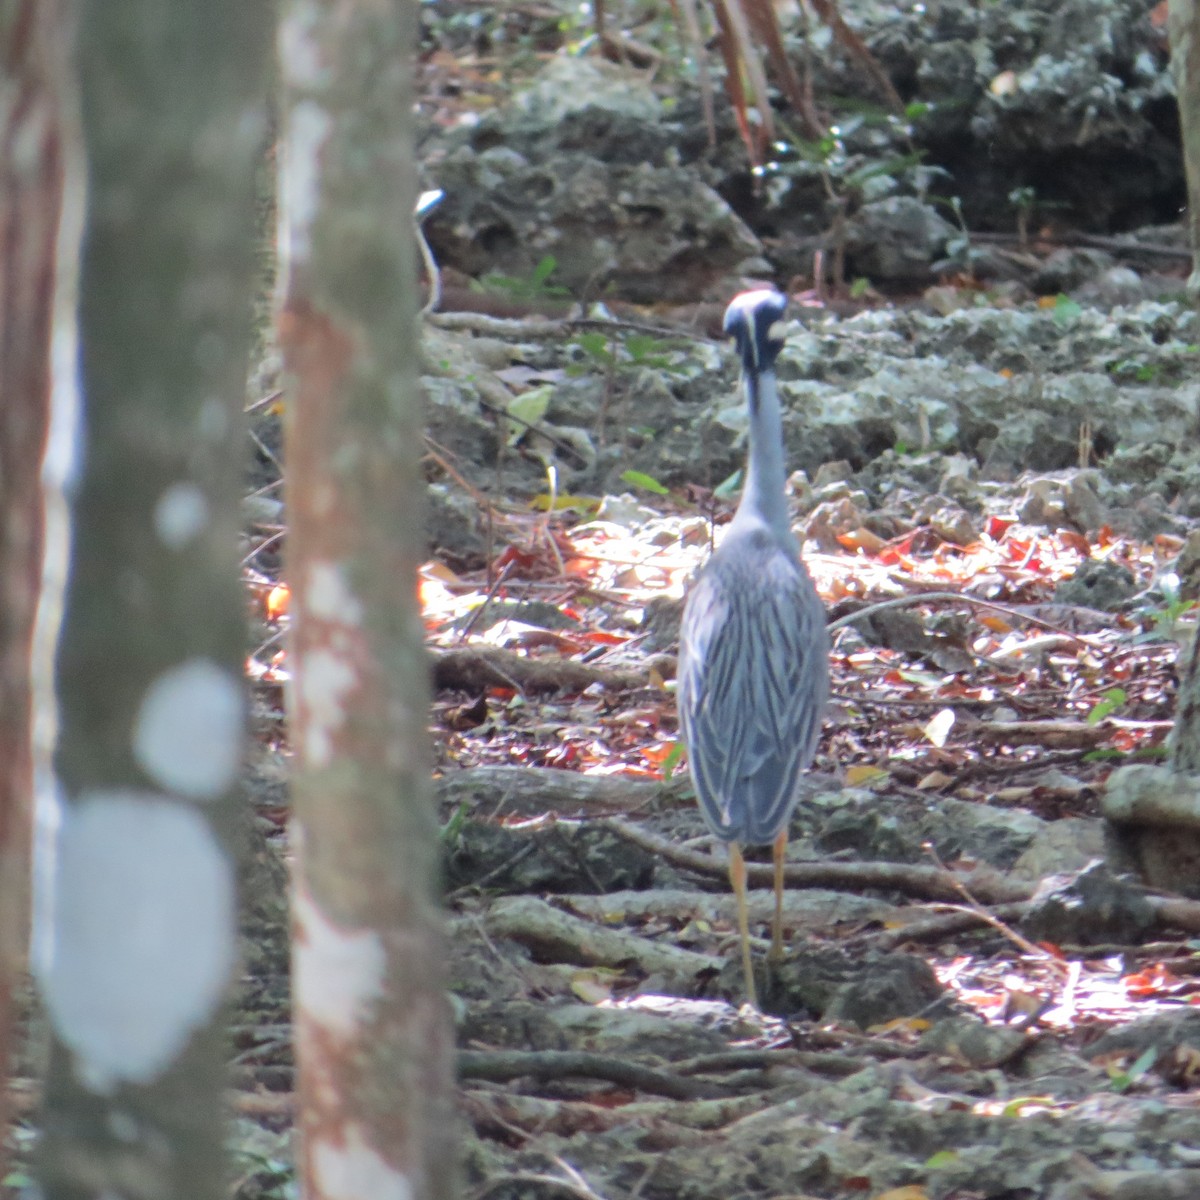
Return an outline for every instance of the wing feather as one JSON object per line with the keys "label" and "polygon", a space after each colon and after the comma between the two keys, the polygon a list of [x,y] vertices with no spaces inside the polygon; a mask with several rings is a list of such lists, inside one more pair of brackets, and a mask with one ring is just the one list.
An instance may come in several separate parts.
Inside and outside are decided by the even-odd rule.
{"label": "wing feather", "polygon": [[804,566],[788,550],[758,531],[733,542],[727,541],[704,568],[691,591],[684,615],[678,683],[679,714],[700,807],[709,826],[719,838],[754,844],[770,842],[785,825],[795,804],[800,773],[811,763],[828,695],[828,647],[824,611]]}

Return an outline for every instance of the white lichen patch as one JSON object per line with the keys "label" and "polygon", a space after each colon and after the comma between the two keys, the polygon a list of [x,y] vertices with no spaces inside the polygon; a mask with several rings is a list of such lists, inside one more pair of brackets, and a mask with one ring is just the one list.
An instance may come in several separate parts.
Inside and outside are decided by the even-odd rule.
{"label": "white lichen patch", "polygon": [[134,720],[133,749],[137,762],[158,788],[194,799],[214,799],[225,793],[235,781],[241,760],[244,715],[241,685],[235,676],[207,659],[194,658],[166,671],[147,688]]}
{"label": "white lichen patch", "polygon": [[231,862],[199,810],[151,793],[96,790],[67,807],[59,834],[53,886],[53,948],[47,963],[40,964],[40,980],[50,1020],[59,1038],[74,1054],[78,1077],[92,1090],[106,1094],[122,1083],[146,1084],[159,1076],[184,1048],[195,1031],[215,1017],[235,963],[235,883]]}
{"label": "white lichen patch", "polygon": [[334,124],[324,107],[312,100],[302,100],[295,104],[287,115],[286,137],[282,148],[278,248],[282,260],[290,264],[307,262],[311,255],[311,232],[320,204],[321,155]]}
{"label": "white lichen patch", "polygon": [[307,764],[314,766],[325,766],[332,756],[334,735],[341,727],[345,718],[344,699],[357,683],[357,674],[347,658],[330,650],[318,649],[306,653],[297,665],[295,677],[303,710],[301,727]]}
{"label": "white lichen patch", "polygon": [[318,32],[324,16],[323,6],[313,3],[291,3],[286,10],[286,14],[279,23],[278,42],[280,71],[286,84],[294,88],[317,88],[328,82],[331,74],[326,62]]}
{"label": "white lichen patch", "polygon": [[191,482],[177,482],[168,487],[159,497],[156,503],[153,516],[155,530],[159,538],[169,549],[177,551],[183,549],[208,526],[210,511],[207,497],[197,485]]}
{"label": "white lichen patch", "polygon": [[43,974],[52,960],[54,945],[54,892],[57,876],[57,853],[66,804],[59,781],[47,763],[39,762],[34,770],[34,814],[32,848],[32,889],[30,955],[31,967],[35,974]]}
{"label": "white lichen patch", "polygon": [[407,1174],[391,1165],[365,1141],[361,1127],[353,1122],[345,1127],[343,1139],[336,1142],[328,1136],[322,1137],[312,1146],[311,1154],[317,1194],[332,1200],[360,1200],[363,1196],[375,1200],[411,1200],[413,1188]]}
{"label": "white lichen patch", "polygon": [[314,562],[309,570],[306,598],[309,612],[318,619],[356,625],[360,624],[363,614],[363,605],[347,586],[340,566],[326,562]]}
{"label": "white lichen patch", "polygon": [[215,444],[224,440],[228,435],[230,424],[230,414],[227,406],[222,398],[217,396],[209,396],[200,405],[196,422],[197,435],[203,441]]}
{"label": "white lichen patch", "polygon": [[331,1034],[348,1039],[359,1033],[371,1010],[383,997],[386,966],[386,954],[379,935],[372,930],[352,930],[341,927],[327,917],[303,886],[298,886],[293,897],[295,1002],[307,1020],[315,1022]]}

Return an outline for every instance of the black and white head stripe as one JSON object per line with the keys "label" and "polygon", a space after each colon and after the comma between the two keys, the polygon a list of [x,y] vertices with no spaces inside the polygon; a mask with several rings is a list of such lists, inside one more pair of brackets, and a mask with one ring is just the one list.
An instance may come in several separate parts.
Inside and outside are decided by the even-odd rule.
{"label": "black and white head stripe", "polygon": [[781,327],[787,304],[787,297],[772,289],[761,289],[743,293],[734,298],[726,311],[723,327],[725,332],[734,338],[745,370],[750,376],[771,369],[783,345]]}

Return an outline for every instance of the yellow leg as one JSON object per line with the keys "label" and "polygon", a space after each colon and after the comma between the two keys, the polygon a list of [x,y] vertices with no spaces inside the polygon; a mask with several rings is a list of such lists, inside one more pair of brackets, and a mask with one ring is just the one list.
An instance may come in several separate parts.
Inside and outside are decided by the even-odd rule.
{"label": "yellow leg", "polygon": [[729,855],[729,876],[736,898],[737,914],[745,982],[748,1003],[755,1009],[759,1008],[754,978],[750,947],[746,893],[746,869],[740,846],[735,842],[730,844]]}
{"label": "yellow leg", "polygon": [[775,902],[770,960],[773,964],[782,960],[784,956],[782,932],[785,854],[788,835],[786,828],[777,835],[773,845],[774,881],[774,894]]}

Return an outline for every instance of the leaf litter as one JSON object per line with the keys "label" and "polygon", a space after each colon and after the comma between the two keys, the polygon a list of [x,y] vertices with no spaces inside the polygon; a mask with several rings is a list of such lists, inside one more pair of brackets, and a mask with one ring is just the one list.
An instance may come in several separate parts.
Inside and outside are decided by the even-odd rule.
{"label": "leaf litter", "polygon": [[[1143,542],[1104,526],[1090,535],[1020,521],[1013,492],[990,497],[975,536],[954,541],[947,529],[916,521],[881,536],[874,521],[829,531],[811,518],[805,558],[831,618],[833,696],[812,780],[793,829],[786,915],[795,977],[775,999],[783,1020],[739,1011],[733,915],[723,868],[693,806],[675,719],[673,679],[679,609],[689,579],[721,534],[731,501],[694,486],[648,487],[636,471],[624,480],[641,498],[553,494],[505,505],[489,567],[470,569],[431,559],[420,570],[421,607],[437,680],[431,726],[445,852],[458,882],[451,896],[452,978],[464,1011],[460,1044],[501,1054],[592,1045],[597,1059],[510,1059],[508,1085],[465,1076],[463,1102],[477,1139],[467,1149],[471,1177],[510,1174],[531,1156],[554,1153],[596,1179],[616,1162],[633,1171],[637,1147],[611,1128],[582,1149],[577,1139],[612,1112],[631,1130],[657,1127],[678,1156],[661,1169],[682,1183],[711,1168],[716,1191],[765,1189],[736,1173],[791,1104],[791,1121],[808,1120],[795,1154],[824,1160],[818,1194],[856,1194],[918,1168],[902,1131],[909,1110],[939,1114],[939,1132],[919,1174],[940,1184],[930,1195],[967,1195],[965,1158],[997,1135],[945,1125],[947,1114],[1070,1121],[1047,1155],[1102,1141],[1094,1098],[1186,1100],[1196,1084],[1200,1026],[1155,1026],[1195,1005],[1193,946],[1186,940],[1086,946],[1027,942],[1015,932],[1047,867],[1020,867],[1046,830],[1097,826],[1097,798],[1116,764],[1163,757],[1173,711],[1177,639],[1190,623],[1186,604],[1147,595],[1110,612],[1058,599],[1058,589],[1089,563],[1127,568],[1143,591],[1159,584],[1184,545],[1165,533]],[[262,634],[248,661],[260,744],[285,753],[287,587],[278,570],[279,525],[263,522],[246,565],[247,594]],[[875,1116],[886,1131],[861,1162],[841,1141],[846,1076],[889,1097]],[[644,1063],[675,1078],[683,1061],[703,1062],[683,1101],[664,1080],[605,1070],[601,1060]],[[769,867],[751,854],[752,920],[758,931],[769,921]],[[994,1146],[995,1163],[1012,1160],[1021,1136],[1008,1130]],[[696,1132],[722,1157],[719,1167],[688,1152]],[[1068,872],[1095,841],[1061,851]],[[651,851],[634,862],[630,821]],[[281,831],[285,808],[259,808]],[[486,827],[507,831],[508,841],[489,843]],[[620,935],[611,945],[592,944],[599,931]],[[760,1113],[757,1134],[740,1123]]]}

